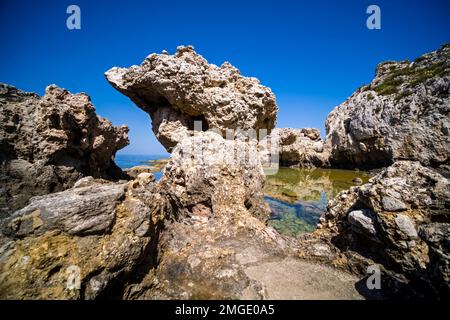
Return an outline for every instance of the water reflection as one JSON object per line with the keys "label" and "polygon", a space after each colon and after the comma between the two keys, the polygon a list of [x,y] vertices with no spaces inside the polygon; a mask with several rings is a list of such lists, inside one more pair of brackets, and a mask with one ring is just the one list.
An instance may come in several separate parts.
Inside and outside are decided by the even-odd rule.
{"label": "water reflection", "polygon": [[314,230],[322,213],[326,210],[326,206],[328,199],[334,197],[341,191],[358,184],[367,182],[370,177],[366,172],[332,169],[301,169],[281,168],[276,175],[267,176],[265,188],[266,200],[271,208],[272,212],[272,216],[269,224],[282,233],[291,236],[296,236],[301,233],[310,232]]}

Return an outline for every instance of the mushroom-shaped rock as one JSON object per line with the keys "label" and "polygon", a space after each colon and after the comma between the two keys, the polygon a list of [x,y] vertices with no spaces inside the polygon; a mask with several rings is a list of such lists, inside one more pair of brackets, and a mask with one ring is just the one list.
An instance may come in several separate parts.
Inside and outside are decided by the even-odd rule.
{"label": "mushroom-shaped rock", "polygon": [[195,52],[192,46],[179,46],[174,56],[166,53],[149,55],[140,66],[133,66],[129,68],[121,68],[113,67],[105,73],[107,80],[119,91],[130,98],[135,104],[150,115],[154,133],[163,146],[169,151],[179,142],[194,130],[194,121],[200,121],[202,125],[200,130],[204,131],[210,128],[218,129],[224,133],[228,129],[236,130],[265,129],[269,132],[275,125],[277,109],[275,96],[269,88],[261,85],[258,79],[241,75],[238,69],[226,62],[219,67],[209,63],[200,55]]}

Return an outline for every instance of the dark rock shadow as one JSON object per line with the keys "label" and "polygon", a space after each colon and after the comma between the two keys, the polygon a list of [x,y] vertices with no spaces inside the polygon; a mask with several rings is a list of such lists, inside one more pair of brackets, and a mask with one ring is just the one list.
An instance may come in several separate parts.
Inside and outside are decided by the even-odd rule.
{"label": "dark rock shadow", "polygon": [[358,292],[360,294],[366,299],[369,300],[383,300],[388,299],[382,289],[369,289],[367,286],[367,280],[369,276],[367,276],[355,283],[355,288]]}

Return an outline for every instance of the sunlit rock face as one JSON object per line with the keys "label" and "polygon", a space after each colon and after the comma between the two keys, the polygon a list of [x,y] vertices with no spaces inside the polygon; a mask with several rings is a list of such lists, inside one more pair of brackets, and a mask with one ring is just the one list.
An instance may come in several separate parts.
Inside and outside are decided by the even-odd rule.
{"label": "sunlit rock face", "polygon": [[133,66],[129,68],[112,68],[104,74],[113,87],[131,99],[136,105],[149,114],[152,120],[153,132],[164,147],[169,151],[194,129],[194,121],[202,121],[202,131],[212,127],[225,133],[225,129],[265,129],[270,132],[275,123],[277,110],[275,96],[269,88],[261,85],[258,79],[241,76],[240,71],[227,62],[223,63],[220,67],[209,63],[190,46],[179,46],[174,56],[166,53],[149,55],[140,66]]}
{"label": "sunlit rock face", "polygon": [[83,93],[73,94],[54,85],[48,86],[43,97],[39,97],[37,94],[24,92],[5,84],[0,84],[0,200],[0,217],[25,205],[30,197],[63,190],[73,185],[76,180],[87,175],[109,179],[117,179],[124,176],[123,172],[114,164],[115,152],[128,144],[127,126],[114,127],[111,122],[97,115],[88,95]]}
{"label": "sunlit rock face", "polygon": [[[260,147],[262,159],[268,161],[268,157],[276,150],[279,156],[280,165],[285,167],[304,168],[329,167],[329,154],[328,149],[324,148],[324,143],[320,136],[320,133],[318,129],[310,128],[294,129],[290,128],[275,128],[269,136],[264,137],[260,143]],[[277,146],[275,148],[271,148],[272,144]]]}
{"label": "sunlit rock face", "polygon": [[293,248],[288,248],[286,241],[271,228],[267,227],[266,222],[270,214],[269,209],[263,198],[264,175],[258,156],[256,140],[249,143],[238,140],[233,141],[224,139],[219,134],[212,132],[200,132],[193,136],[182,139],[175,148],[164,170],[164,174],[159,184],[172,205],[176,218],[172,221],[167,223],[158,243],[158,266],[144,277],[143,281],[129,286],[125,298],[154,299],[260,299],[265,297],[266,293],[261,282],[257,281],[247,273],[249,267],[266,263],[275,256],[281,260],[295,253]]}
{"label": "sunlit rock face", "polygon": [[198,133],[192,137],[188,137],[182,140],[175,149],[170,160],[166,166],[161,183],[162,187],[169,193],[180,208],[189,208],[200,204],[209,208],[216,218],[220,218],[220,212],[226,208],[225,212],[232,207],[235,212],[250,212],[265,222],[269,216],[269,209],[263,198],[264,175],[257,151],[257,144],[255,140],[248,142],[223,139],[219,134],[209,131]]}
{"label": "sunlit rock face", "polygon": [[[213,132],[202,132],[180,141],[164,170],[164,177],[157,183],[151,173],[144,172],[128,183],[112,183],[90,178],[82,178],[72,189],[32,199],[28,205],[0,223],[0,297],[22,299],[90,299],[103,297],[142,298],[221,298],[262,298],[264,294],[260,284],[244,273],[249,264],[247,255],[250,251],[260,256],[250,257],[251,262],[268,262],[273,255],[285,258],[292,249],[288,249],[284,239],[265,225],[270,211],[263,198],[264,175],[258,156],[256,142],[230,141]],[[73,269],[78,272],[80,287],[72,288],[67,286],[67,272]]]}
{"label": "sunlit rock face", "polygon": [[358,252],[363,258],[364,264],[353,262],[353,266],[364,270],[367,265],[376,264],[381,265],[384,290],[401,297],[408,296],[449,297],[450,269],[449,270],[450,254],[448,243],[450,232],[449,210],[450,206],[450,180],[433,169],[423,166],[418,161],[398,161],[381,172],[365,184],[342,192],[333,200],[328,203],[328,210],[322,218],[317,233],[322,235],[327,234],[331,241],[346,254],[349,260],[354,259]]}
{"label": "sunlit rock face", "polygon": [[387,62],[379,64],[375,78],[370,84],[359,89],[349,98],[330,113],[326,121],[326,147],[331,150],[331,166],[348,167],[382,167],[390,164],[397,160],[417,160],[426,165],[436,166],[448,162],[450,157],[450,141],[449,137],[450,119],[450,45],[445,45],[441,49],[424,55],[412,62]]}
{"label": "sunlit rock face", "polygon": [[139,281],[140,268],[147,270],[154,266],[155,248],[165,220],[171,217],[171,205],[161,193],[151,174],[142,173],[138,178],[128,183],[112,182],[86,177],[78,181],[73,188],[63,191],[31,199],[29,205],[17,211],[10,217],[0,221],[0,299],[88,299],[120,297],[124,286],[129,282]]}
{"label": "sunlit rock face", "polygon": [[[345,280],[336,272],[330,278],[330,272],[315,264],[304,264],[298,257],[298,241],[294,238],[281,235],[266,224],[268,213],[267,206],[263,200],[262,190],[264,183],[263,170],[259,161],[256,141],[248,143],[239,140],[230,141],[213,132],[205,132],[182,140],[176,147],[168,164],[160,183],[174,209],[176,219],[168,221],[158,243],[158,265],[140,281],[126,287],[124,298],[147,299],[224,299],[311,298],[315,297],[349,299],[361,299],[354,287],[355,278],[347,276]],[[320,274],[320,279],[310,279],[309,274]],[[273,270],[289,270],[281,275]],[[339,290],[330,289],[330,283]],[[304,282],[298,281],[305,274]]]}

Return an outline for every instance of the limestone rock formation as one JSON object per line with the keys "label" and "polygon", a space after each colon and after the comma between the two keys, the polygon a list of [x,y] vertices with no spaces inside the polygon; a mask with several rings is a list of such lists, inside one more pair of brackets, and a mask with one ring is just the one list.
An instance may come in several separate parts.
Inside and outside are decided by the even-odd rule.
{"label": "limestone rock formation", "polygon": [[[75,187],[65,191],[31,199],[30,204],[3,221],[0,256],[0,292],[2,298],[52,299],[89,299],[114,296],[128,298],[176,297],[181,298],[245,297],[262,298],[265,294],[262,285],[244,272],[253,262],[268,263],[275,257],[287,258],[284,240],[264,225],[269,213],[260,190],[264,181],[255,146],[241,141],[226,141],[217,133],[207,132],[183,140],[175,150],[161,181],[157,184],[150,173],[141,173],[136,179],[125,184],[106,182],[87,177],[76,182]],[[227,161],[219,155],[235,153],[236,158]],[[249,255],[249,245],[255,254],[260,256]],[[187,274],[195,284],[188,282]]]}
{"label": "limestone rock formation", "polygon": [[194,121],[202,121],[202,130],[213,128],[220,130],[224,133],[226,129],[265,129],[269,131],[273,128],[276,120],[277,107],[274,95],[270,89],[260,84],[259,79],[243,77],[237,69],[227,62],[223,63],[220,67],[210,64],[201,56],[197,54],[191,46],[179,46],[174,56],[166,53],[149,55],[140,66],[133,66],[127,69],[114,67],[105,73],[107,80],[119,91],[130,98],[134,103],[151,116],[153,131],[163,146],[169,151],[194,129]]}
{"label": "limestone rock formation", "polygon": [[172,195],[179,208],[191,208],[198,204],[209,207],[216,217],[223,208],[233,207],[237,210],[249,211],[265,222],[271,213],[263,198],[264,175],[257,151],[256,141],[245,142],[240,140],[230,140],[224,139],[216,132],[206,131],[208,132],[197,133],[192,137],[188,137],[182,140],[179,145],[174,151],[170,160],[165,168],[164,175],[161,181],[162,188]]}
{"label": "limestone rock formation", "polygon": [[267,157],[270,150],[270,145],[273,143],[277,145],[279,149],[279,157],[280,165],[286,167],[300,167],[304,168],[325,167],[330,166],[328,161],[329,155],[328,150],[324,148],[324,144],[320,136],[320,133],[318,129],[308,128],[299,129],[283,128],[277,128],[273,130],[271,134],[263,139],[260,144],[262,158]]}
{"label": "limestone rock formation", "polygon": [[450,156],[450,45],[444,45],[441,49],[424,55],[412,62],[386,62],[378,65],[375,78],[372,83],[359,89],[349,98],[330,113],[326,121],[327,136],[326,143],[331,152],[331,165],[343,167],[382,167],[390,164],[397,160],[419,160],[422,164],[435,166],[448,163]]}
{"label": "limestone rock formation", "polygon": [[43,97],[30,93],[24,92],[5,84],[0,85],[0,217],[24,206],[30,197],[63,190],[71,186],[81,177],[90,175],[110,179],[118,179],[125,176],[113,162],[115,152],[128,144],[127,126],[115,127],[107,120],[96,115],[94,107],[86,93],[73,94],[54,85],[48,86]]}
{"label": "limestone rock formation", "polygon": [[[353,285],[357,280],[354,276],[336,272],[329,268],[309,264],[296,259],[295,240],[283,237],[265,223],[268,217],[268,210],[261,192],[264,180],[255,141],[252,145],[239,140],[230,141],[213,132],[204,132],[183,140],[176,146],[160,184],[173,206],[176,218],[167,223],[158,243],[158,266],[146,275],[141,282],[131,284],[126,288],[124,298],[131,299],[228,299],[297,298],[361,298]],[[312,287],[310,280],[298,275],[298,271],[311,270],[321,267],[321,279]],[[271,275],[282,268],[286,268],[290,273]]]}
{"label": "limestone rock formation", "polygon": [[422,166],[418,161],[398,161],[361,186],[354,187],[342,192],[333,200],[328,203],[327,213],[322,217],[317,235],[330,239],[348,258],[360,253],[360,261],[352,267],[365,271],[363,265],[382,264],[382,273],[383,289],[399,296],[450,297],[450,249],[449,245],[450,233],[450,180],[433,169]]}
{"label": "limestone rock formation", "polygon": [[171,215],[170,204],[160,194],[154,181],[145,176],[141,176],[127,184],[106,182],[92,179],[80,181],[79,186],[65,191],[31,199],[30,204],[2,222],[2,236],[0,236],[0,299],[88,299],[121,297],[122,289],[127,282],[138,281],[141,265],[146,270],[152,267],[155,245],[165,221]]}
{"label": "limestone rock formation", "polygon": [[263,199],[262,188],[264,179],[255,144],[251,145],[244,142],[225,140],[219,134],[212,132],[204,132],[183,139],[174,150],[160,182],[162,188],[173,205],[176,218],[172,223],[168,223],[158,243],[158,267],[144,278],[142,282],[128,288],[126,298],[153,299],[178,299],[245,298],[261,298],[263,293],[260,285],[255,281],[251,281],[244,271],[246,265],[239,260],[245,261],[250,249],[263,256],[253,258],[267,260],[268,250],[280,257],[286,256],[276,243],[282,239],[274,237],[275,241],[266,232],[265,222],[269,215],[269,209]]}
{"label": "limestone rock formation", "polygon": [[152,272],[147,274],[141,282],[128,286],[124,298],[129,299],[283,299],[361,299],[362,297],[353,285],[359,280],[356,276],[320,264],[303,261],[296,256],[294,240],[282,237],[275,231],[244,211],[239,212],[230,208],[229,214],[233,217],[226,220],[222,218],[214,219],[213,214],[205,210],[200,210],[191,216],[168,225],[161,238],[158,252],[162,253],[159,257],[159,266]]}
{"label": "limestone rock formation", "polygon": [[[2,212],[12,212],[0,218],[0,299],[94,299],[102,297],[132,299],[168,299],[361,298],[361,288],[356,288],[359,277],[325,266],[330,264],[365,276],[367,265],[381,265],[383,291],[399,296],[450,297],[450,183],[448,175],[449,53],[447,46],[410,64],[390,63],[380,65],[375,79],[370,86],[360,90],[331,113],[327,121],[328,136],[324,146],[317,129],[276,129],[261,142],[241,136],[234,140],[226,140],[221,135],[228,129],[273,129],[277,109],[274,94],[255,79],[242,77],[228,62],[219,67],[209,64],[190,47],[179,47],[175,55],[151,54],[141,65],[125,69],[113,68],[105,74],[109,82],[152,116],[154,131],[160,141],[173,155],[164,166],[163,177],[157,182],[147,166],[129,170],[135,180],[113,182],[104,179],[119,179],[124,173],[112,163],[115,152],[127,144],[127,127],[116,128],[96,115],[88,96],[49,86],[43,98],[5,85],[0,86],[0,144],[1,148],[0,191]],[[295,238],[281,235],[266,224],[271,210],[264,201],[264,177],[261,159],[266,159],[269,152],[264,146],[279,144],[281,164],[294,167],[359,166],[382,166],[395,162],[364,184],[365,179],[353,180],[357,184],[330,201],[317,231]],[[300,191],[298,178],[290,192],[307,197],[320,196],[321,190]],[[203,121],[203,129],[215,128],[221,133],[194,131],[195,120]],[[324,177],[322,189],[333,190],[332,179]],[[312,169],[300,187],[317,178]],[[274,182],[273,191],[280,186]]]}
{"label": "limestone rock formation", "polygon": [[[114,183],[86,176],[76,182],[72,189],[31,199],[30,204],[2,221],[0,241],[0,299],[94,299],[99,298],[158,299],[264,298],[291,299],[296,298],[339,299],[360,299],[361,295],[354,288],[357,277],[328,267],[299,260],[296,255],[297,241],[293,238],[284,237],[266,225],[269,212],[261,191],[264,181],[255,141],[249,142],[224,140],[220,135],[212,132],[204,132],[182,140],[175,149],[161,180],[156,183],[151,173],[140,173],[135,180],[125,183]],[[273,274],[277,269],[287,272]]]}

